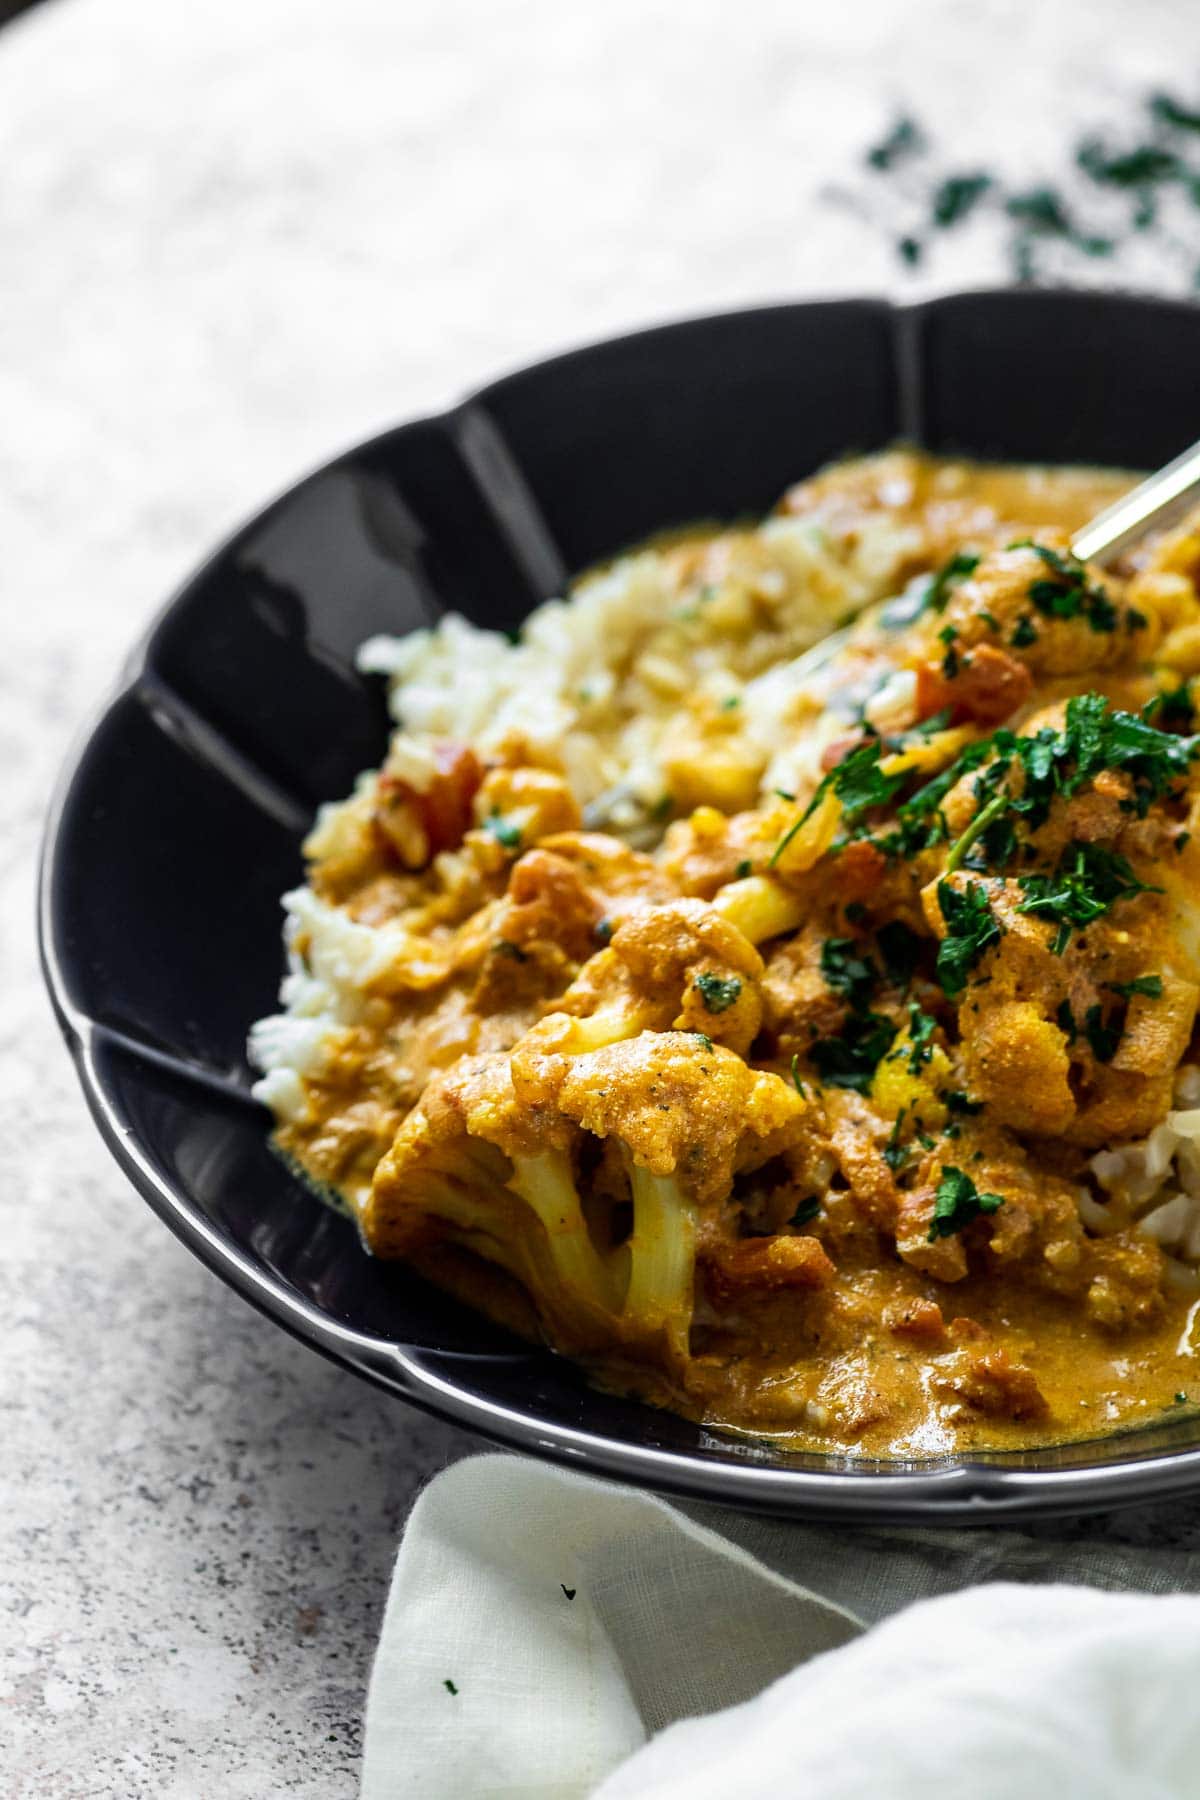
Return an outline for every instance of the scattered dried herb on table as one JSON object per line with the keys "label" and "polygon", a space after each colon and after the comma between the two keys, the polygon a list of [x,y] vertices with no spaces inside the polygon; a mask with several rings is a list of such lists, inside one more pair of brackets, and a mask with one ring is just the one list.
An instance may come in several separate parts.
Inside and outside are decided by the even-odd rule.
{"label": "scattered dried herb on table", "polygon": [[[911,270],[925,263],[946,232],[961,230],[969,220],[1001,234],[1016,280],[1031,283],[1046,273],[1047,259],[1053,260],[1055,275],[1077,273],[1087,259],[1115,260],[1131,245],[1151,245],[1194,287],[1200,288],[1200,109],[1164,92],[1147,95],[1121,137],[1091,130],[1063,144],[1061,174],[1052,182],[1028,172],[956,167],[916,118],[904,113],[865,154],[869,185],[877,192],[887,186],[886,224],[901,262]],[[905,227],[898,234],[894,223],[898,209]]]}

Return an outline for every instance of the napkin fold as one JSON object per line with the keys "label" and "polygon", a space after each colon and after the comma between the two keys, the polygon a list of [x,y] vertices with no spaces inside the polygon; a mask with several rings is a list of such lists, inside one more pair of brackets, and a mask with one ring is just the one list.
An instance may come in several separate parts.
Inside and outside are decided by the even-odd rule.
{"label": "napkin fold", "polygon": [[538,1796],[538,1800],[698,1800],[759,1792],[826,1800],[947,1790],[947,1771],[970,1764],[972,1796],[1091,1795],[1200,1796],[1200,1600],[1156,1598],[1200,1590],[1200,1558],[1179,1552],[1124,1550],[1003,1531],[871,1531],[790,1525],[662,1499],[510,1455],[482,1455],[451,1466],[417,1499],[399,1552],[369,1690],[361,1800]]}

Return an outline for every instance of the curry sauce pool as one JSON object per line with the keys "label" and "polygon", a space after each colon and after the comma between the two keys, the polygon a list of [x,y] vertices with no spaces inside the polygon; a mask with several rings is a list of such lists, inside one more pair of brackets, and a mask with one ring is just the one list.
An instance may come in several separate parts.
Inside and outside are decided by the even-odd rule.
{"label": "curry sauce pool", "polygon": [[350,1208],[372,1253],[405,1258],[474,1305],[581,1361],[596,1379],[697,1417],[815,1447],[887,1456],[1095,1437],[1189,1402],[1200,1279],[1200,1076],[1193,1036],[1200,977],[1197,749],[1190,678],[1200,667],[1200,532],[1185,524],[1110,571],[1076,563],[1069,536],[1134,479],[1117,471],[987,467],[897,451],[836,466],[791,491],[762,525],[666,540],[617,560],[532,616],[516,644],[461,621],[364,647],[364,666],[389,676],[396,728],[385,764],[314,824],[306,885],[285,897],[289,962],[280,1011],[250,1034],[281,1148]]}

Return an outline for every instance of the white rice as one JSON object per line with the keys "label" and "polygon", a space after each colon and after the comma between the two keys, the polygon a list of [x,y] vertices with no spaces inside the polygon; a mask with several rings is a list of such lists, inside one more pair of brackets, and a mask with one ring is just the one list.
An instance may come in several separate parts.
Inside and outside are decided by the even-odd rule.
{"label": "white rice", "polygon": [[[837,544],[813,520],[780,517],[747,534],[741,563],[735,546],[728,579],[682,586],[669,551],[643,550],[582,581],[569,600],[550,600],[530,615],[517,643],[454,615],[404,638],[374,637],[361,647],[358,667],[388,677],[392,713],[400,728],[388,759],[418,760],[424,743],[447,737],[469,742],[486,757],[518,734],[543,758],[560,761],[590,824],[633,833],[670,788],[659,755],[665,735],[698,696],[722,705],[737,697],[739,731],[767,760],[761,789],[766,792],[797,777],[796,752],[779,752],[798,716],[821,709],[830,698],[803,654],[861,608],[894,592],[898,571],[919,544],[914,532],[887,519],[866,522],[851,544]],[[745,609],[747,588],[764,621],[748,639],[735,629]]]}
{"label": "white rice", "polygon": [[1089,1167],[1107,1198],[1105,1203],[1085,1194],[1081,1199],[1081,1215],[1089,1229],[1103,1236],[1135,1223],[1138,1230],[1158,1242],[1171,1256],[1190,1264],[1200,1261],[1200,1065],[1184,1064],[1179,1067],[1175,1082],[1176,1109],[1143,1140],[1129,1142],[1093,1155]]}

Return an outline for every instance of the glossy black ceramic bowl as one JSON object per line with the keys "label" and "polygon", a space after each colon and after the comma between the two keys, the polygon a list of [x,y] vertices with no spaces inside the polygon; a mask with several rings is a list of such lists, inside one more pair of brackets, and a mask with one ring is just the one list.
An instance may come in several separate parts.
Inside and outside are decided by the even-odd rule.
{"label": "glossy black ceramic bowl", "polygon": [[316,803],[347,793],[357,772],[378,762],[387,740],[383,693],[353,672],[354,648],[372,632],[405,632],[453,608],[486,625],[511,627],[574,572],[669,524],[767,510],[787,485],[842,452],[867,452],[899,439],[983,457],[1156,466],[1200,431],[1200,309],[1119,296],[1008,291],[951,297],[908,309],[859,300],[782,306],[667,326],[569,354],[499,381],[444,415],[403,426],[338,458],[276,500],[219,549],[163,612],[63,783],[48,826],[43,873],[42,944],[50,991],[94,1115],[113,1154],[161,1218],[217,1273],[296,1336],[407,1400],[515,1446],[579,1467],[686,1494],[787,1513],[864,1520],[983,1520],[1102,1507],[1179,1491],[1200,1481],[1200,1424],[1190,1420],[1058,1450],[884,1464],[785,1452],[592,1391],[564,1360],[516,1341],[398,1267],[370,1260],[350,1223],[321,1206],[269,1150],[269,1116],[248,1097],[247,1024],[273,1009],[281,964],[279,895],[300,877],[300,842]]}

